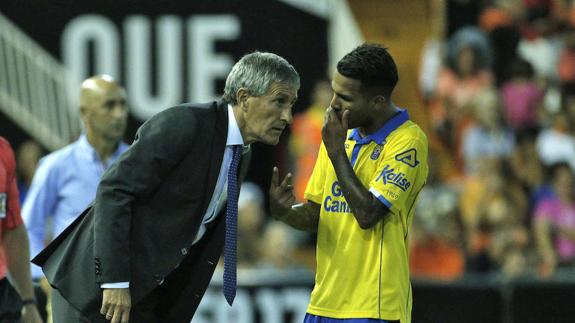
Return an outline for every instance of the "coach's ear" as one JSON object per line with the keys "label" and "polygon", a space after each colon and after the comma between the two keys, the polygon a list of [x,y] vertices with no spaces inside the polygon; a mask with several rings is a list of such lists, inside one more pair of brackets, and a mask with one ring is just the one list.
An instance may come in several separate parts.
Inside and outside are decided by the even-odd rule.
{"label": "coach's ear", "polygon": [[248,110],[248,99],[250,96],[246,89],[244,88],[240,88],[236,93],[236,100],[239,107],[245,112]]}

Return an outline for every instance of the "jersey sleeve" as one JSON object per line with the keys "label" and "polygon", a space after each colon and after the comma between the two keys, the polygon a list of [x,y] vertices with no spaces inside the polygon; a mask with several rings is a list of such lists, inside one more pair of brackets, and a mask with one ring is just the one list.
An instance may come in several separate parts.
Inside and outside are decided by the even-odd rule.
{"label": "jersey sleeve", "polygon": [[401,210],[406,210],[411,206],[406,205],[406,201],[413,190],[419,191],[425,182],[425,173],[423,168],[426,167],[427,151],[427,147],[424,142],[415,138],[409,138],[393,143],[388,143],[389,145],[380,157],[377,169],[369,185],[370,192],[393,212],[397,213]]}
{"label": "jersey sleeve", "polygon": [[327,152],[322,141],[319,151],[317,159],[311,176],[309,180],[304,194],[304,198],[309,201],[314,202],[318,204],[322,204],[323,192],[327,170],[326,168],[330,165],[329,163],[329,159],[327,156]]}

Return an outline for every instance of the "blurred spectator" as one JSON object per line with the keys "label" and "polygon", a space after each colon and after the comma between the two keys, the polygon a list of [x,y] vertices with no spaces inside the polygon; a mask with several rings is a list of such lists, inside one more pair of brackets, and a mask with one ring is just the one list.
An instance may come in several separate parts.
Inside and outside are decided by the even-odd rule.
{"label": "blurred spectator", "polygon": [[427,104],[433,98],[436,88],[436,84],[441,67],[444,48],[444,44],[438,36],[427,39],[422,49],[419,76],[419,89],[425,103]]}
{"label": "blurred spectator", "polygon": [[519,131],[528,128],[533,128],[538,126],[538,114],[541,109],[541,106],[544,95],[544,91],[539,86],[534,78],[534,71],[530,63],[522,59],[518,59],[512,63],[510,69],[510,79],[501,86],[501,95],[505,111],[505,115],[507,123],[514,131]]}
{"label": "blurred spectator", "polygon": [[449,64],[454,64],[458,59],[458,55],[461,50],[469,47],[473,49],[477,55],[476,55],[474,63],[479,67],[488,69],[491,65],[493,57],[491,45],[487,36],[482,30],[474,26],[467,26],[459,30],[449,38],[448,45],[447,59]]}
{"label": "blurred spectator", "polygon": [[[571,126],[575,124],[575,82],[573,83],[567,83],[562,86],[562,106],[563,110],[567,114],[568,122]],[[575,129],[571,127],[570,130],[573,135]]]}
{"label": "blurred spectator", "polygon": [[494,89],[491,89],[483,91],[475,97],[472,105],[475,118],[475,122],[467,129],[463,135],[462,144],[462,151],[466,173],[470,174],[477,172],[478,164],[485,158],[500,158],[509,156],[512,153],[514,145],[514,135],[512,131],[504,125],[501,113],[499,97]]}
{"label": "blurred spectator", "polygon": [[464,254],[460,244],[461,238],[459,225],[457,221],[458,212],[457,203],[457,192],[454,187],[441,182],[437,175],[438,163],[436,158],[431,155],[429,156],[430,170],[427,183],[420,193],[417,203],[411,236],[410,257],[410,274],[415,278],[450,280],[458,278],[464,274]]}
{"label": "blurred spectator", "polygon": [[541,18],[545,18],[549,17],[552,10],[553,0],[521,0],[524,10],[524,14],[526,19],[531,22],[537,19]]}
{"label": "blurred spectator", "polygon": [[[466,180],[460,199],[461,213],[466,235],[467,263],[466,268],[472,272],[486,272],[501,267],[506,269],[510,275],[518,275],[517,266],[506,263],[508,254],[522,253],[528,242],[528,235],[524,225],[527,208],[527,199],[519,183],[505,163],[499,159],[485,157],[478,165],[478,171]],[[516,261],[514,257],[508,261]]]}
{"label": "blurred spectator", "polygon": [[333,95],[330,82],[327,79],[318,81],[314,86],[311,97],[313,101],[306,111],[294,117],[293,123],[291,129],[290,152],[295,163],[293,180],[296,199],[303,201],[303,196],[306,186],[314,167],[321,142],[321,131],[323,124],[323,120],[326,110],[329,106]]}
{"label": "blurred spectator", "polygon": [[450,36],[463,28],[463,27],[468,26],[476,25],[478,21],[481,10],[481,1],[471,0],[446,0],[447,12],[447,35]]}
{"label": "blurred spectator", "polygon": [[514,61],[518,59],[517,47],[521,38],[521,35],[517,26],[513,25],[514,26],[506,26],[493,29],[489,34],[490,41],[493,51],[493,67],[492,69],[495,76],[497,86],[499,86],[508,80],[510,72],[509,68]]}
{"label": "blurred spectator", "polygon": [[433,129],[442,137],[444,142],[451,148],[456,148],[462,131],[469,124],[469,105],[475,96],[484,89],[490,87],[493,82],[492,75],[488,66],[489,58],[486,53],[490,50],[486,48],[487,40],[484,35],[474,29],[469,29],[462,36],[450,41],[447,66],[443,68],[439,75],[434,101],[430,107],[431,111],[431,121]]}
{"label": "blurred spectator", "polygon": [[237,258],[239,267],[253,267],[258,263],[260,254],[259,250],[262,244],[263,225],[265,220],[265,212],[263,207],[264,197],[262,190],[256,184],[249,182],[244,182],[241,187],[238,203],[238,231]]}
{"label": "blurred spectator", "polygon": [[575,85],[575,29],[573,28],[566,32],[564,39],[564,45],[559,57],[557,68],[558,77],[560,82],[564,84],[571,84]]}
{"label": "blurred spectator", "polygon": [[258,268],[286,270],[291,269],[301,269],[306,267],[296,261],[294,257],[298,242],[296,230],[281,222],[275,221],[270,221],[266,225],[262,239],[265,243],[260,243],[260,250],[261,256]]}
{"label": "blurred spectator", "polygon": [[[517,133],[515,149],[513,151],[509,159],[511,171],[522,187],[524,192],[528,195],[530,195],[541,187],[544,183],[544,169],[537,152],[535,143],[537,135],[537,129],[526,129]],[[532,199],[529,204],[530,204],[530,210],[535,203]]]}
{"label": "blurred spectator", "polygon": [[43,150],[37,142],[32,140],[28,140],[21,144],[16,151],[17,167],[18,188],[20,195],[20,203],[23,204],[36,169],[38,162],[43,154]]}
{"label": "blurred spectator", "polygon": [[513,173],[508,169],[509,165],[504,161],[500,180],[495,182],[490,188],[494,188],[493,195],[486,198],[485,208],[480,202],[480,212],[485,212],[479,216],[484,218],[484,224],[490,232],[489,251],[489,255],[497,269],[506,276],[511,278],[520,276],[526,273],[525,271],[527,262],[527,248],[530,240],[526,221],[528,205],[527,197]]}
{"label": "blurred spectator", "polygon": [[536,240],[537,249],[540,261],[539,272],[542,277],[547,277],[553,274],[557,265],[574,267],[575,263],[575,210],[574,179],[573,172],[569,165],[565,163],[558,163],[552,166],[552,185],[555,196],[541,200],[536,207],[534,214],[534,232]]}
{"label": "blurred spectator", "polygon": [[530,28],[524,32],[518,46],[518,52],[519,56],[528,61],[533,67],[538,78],[545,83],[555,80],[557,77],[557,64],[559,57],[561,42],[562,40],[552,34],[553,23],[547,18],[537,18],[530,24]]}
{"label": "blurred spectator", "polygon": [[553,123],[550,127],[541,131],[537,139],[537,149],[539,157],[545,166],[550,166],[558,162],[567,162],[575,171],[575,138],[571,132],[571,127],[566,112],[560,111],[553,116]]}
{"label": "blurred spectator", "polygon": [[479,25],[481,29],[487,32],[492,32],[494,29],[508,27],[512,25],[513,21],[513,17],[508,11],[501,7],[497,6],[489,6],[482,11],[479,18]]}

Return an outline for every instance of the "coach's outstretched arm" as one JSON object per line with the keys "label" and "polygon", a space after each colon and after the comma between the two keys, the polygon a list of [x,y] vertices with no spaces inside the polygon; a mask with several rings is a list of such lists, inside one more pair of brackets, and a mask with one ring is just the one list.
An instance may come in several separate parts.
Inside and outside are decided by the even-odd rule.
{"label": "coach's outstretched arm", "polygon": [[310,202],[295,205],[295,196],[293,191],[293,187],[291,183],[292,177],[291,173],[287,174],[283,181],[279,184],[279,172],[276,166],[274,168],[269,192],[270,198],[270,207],[271,213],[274,218],[283,222],[297,229],[307,231],[316,232],[318,227],[320,211],[320,205],[316,203]]}

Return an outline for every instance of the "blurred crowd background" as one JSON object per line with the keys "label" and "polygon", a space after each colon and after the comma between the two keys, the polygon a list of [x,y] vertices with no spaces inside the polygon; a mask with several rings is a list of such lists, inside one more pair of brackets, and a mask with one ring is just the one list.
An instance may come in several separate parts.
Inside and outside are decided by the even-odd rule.
{"label": "blurred crowd background", "polygon": [[546,278],[563,269],[573,269],[575,265],[575,209],[573,173],[575,168],[575,10],[571,1],[526,1],[448,1],[443,34],[428,39],[422,52],[419,88],[429,122],[429,135],[433,138],[435,151],[430,160],[431,177],[419,200],[412,238],[411,266],[414,277],[433,277],[445,279],[455,279],[470,273],[500,274],[506,277],[530,276]]}
{"label": "blurred crowd background", "polygon": [[[531,1],[527,0],[477,1],[454,0],[430,2],[444,19],[435,20],[434,33],[424,43],[419,70],[419,93],[423,106],[428,135],[431,139],[430,178],[419,199],[413,226],[410,261],[413,278],[454,280],[467,275],[497,275],[505,278],[528,277],[544,279],[558,273],[572,274],[575,267],[575,197],[573,176],[575,169],[575,9],[571,1]],[[296,116],[289,140],[290,169],[294,170],[296,195],[301,199],[320,144],[323,113],[332,96],[329,79],[317,81],[311,90],[309,107]],[[243,235],[247,239],[261,235],[268,241],[284,240],[284,255],[291,255],[292,265],[303,265],[313,269],[313,237],[301,236],[278,224],[252,220],[253,212],[250,206],[251,215],[244,218],[246,225],[265,234]],[[255,265],[259,262],[272,263],[273,254],[261,253],[262,260],[251,262],[246,257],[246,265]],[[245,189],[249,192],[258,189],[250,185]],[[254,193],[244,193],[252,198]]]}

